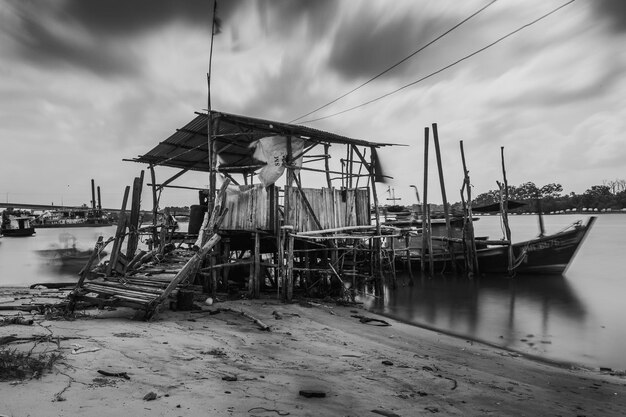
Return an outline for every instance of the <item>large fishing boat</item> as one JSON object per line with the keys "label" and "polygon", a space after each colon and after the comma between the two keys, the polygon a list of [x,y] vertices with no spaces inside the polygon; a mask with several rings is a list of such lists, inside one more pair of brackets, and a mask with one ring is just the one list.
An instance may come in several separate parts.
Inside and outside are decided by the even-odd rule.
{"label": "large fishing boat", "polygon": [[480,273],[497,273],[501,274],[509,272],[509,256],[511,260],[511,271],[519,274],[556,275],[564,274],[597,217],[590,217],[584,225],[582,221],[577,221],[560,232],[517,243],[512,244],[510,253],[508,246],[494,246],[482,248],[478,247],[476,253]]}
{"label": "large fishing boat", "polygon": [[18,237],[31,236],[36,233],[32,223],[33,217],[30,213],[20,210],[16,210],[12,208],[8,208],[2,212],[2,221],[0,225],[0,234],[1,234],[7,237]]}
{"label": "large fishing boat", "polygon": [[510,244],[506,241],[490,240],[486,237],[475,237],[475,260],[468,259],[468,248],[471,242],[467,236],[463,239],[463,219],[459,216],[453,216],[450,222],[451,228],[449,235],[444,219],[432,219],[430,223],[430,239],[424,247],[422,222],[413,215],[413,219],[391,221],[385,224],[400,227],[402,237],[394,239],[393,245],[388,244],[386,249],[391,249],[397,260],[408,260],[427,263],[433,262],[437,271],[451,272],[453,260],[457,271],[471,272],[475,268],[482,274],[532,274],[536,275],[563,274],[571,263],[584,239],[596,220],[596,217],[590,217],[587,222],[577,221],[560,232],[548,235],[541,234],[536,238],[521,242]]}

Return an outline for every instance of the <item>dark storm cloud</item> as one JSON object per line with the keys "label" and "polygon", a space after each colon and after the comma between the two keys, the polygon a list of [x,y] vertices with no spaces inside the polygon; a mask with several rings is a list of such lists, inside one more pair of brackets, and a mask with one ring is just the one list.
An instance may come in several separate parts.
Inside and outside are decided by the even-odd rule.
{"label": "dark storm cloud", "polygon": [[623,32],[626,31],[626,1],[622,0],[595,0],[593,3],[599,13],[610,20],[613,28],[617,31]]}
{"label": "dark storm cloud", "polygon": [[[446,27],[446,23],[440,21],[416,21],[415,16],[405,15],[394,20],[381,23],[378,16],[373,14],[361,14],[340,27],[336,35],[335,42],[329,59],[331,67],[345,78],[362,77],[369,77],[383,70],[404,58],[437,36],[436,28]],[[411,62],[399,67],[386,76],[397,75],[416,67],[418,61],[413,59]]]}
{"label": "dark storm cloud", "polygon": [[[17,53],[35,64],[51,67],[66,67],[82,68],[100,75],[112,75],[137,74],[140,70],[141,61],[132,51],[133,36],[149,30],[154,30],[171,22],[179,22],[210,31],[213,2],[208,0],[131,0],[66,0],[59,2],[10,0],[8,4],[15,17],[20,21],[14,28],[2,29],[16,41]],[[240,2],[231,0],[218,3],[218,15],[223,22],[227,21]],[[63,36],[58,31],[59,26],[67,28]]]}
{"label": "dark storm cloud", "polygon": [[108,74],[112,75],[134,73],[138,71],[135,61],[130,60],[121,53],[121,49],[101,41],[98,45],[83,43],[60,37],[49,25],[49,21],[41,20],[38,15],[22,9],[19,13],[21,19],[19,31],[13,34],[19,46],[17,53],[32,63],[50,67],[74,67],[83,68],[98,74]]}
{"label": "dark storm cloud", "polygon": [[[66,15],[81,22],[92,30],[102,34],[115,35],[113,34],[126,35],[152,29],[173,21],[178,20],[210,30],[213,2],[208,0],[66,0],[64,11]],[[241,4],[241,0],[218,1],[218,15],[223,21],[228,19],[236,8]]]}

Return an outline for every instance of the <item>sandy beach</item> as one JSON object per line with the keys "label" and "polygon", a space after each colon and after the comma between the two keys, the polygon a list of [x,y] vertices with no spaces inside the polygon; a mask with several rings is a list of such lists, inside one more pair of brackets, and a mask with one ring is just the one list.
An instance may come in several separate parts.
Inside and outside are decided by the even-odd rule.
{"label": "sandy beach", "polygon": [[[418,416],[431,414],[462,416],[623,416],[626,403],[626,377],[617,373],[540,362],[515,353],[373,315],[358,306],[338,306],[329,302],[300,302],[287,305],[273,299],[218,302],[195,311],[163,311],[150,323],[133,319],[135,312],[125,308],[81,311],[75,320],[54,319],[38,313],[22,312],[24,318],[35,320],[32,325],[7,325],[2,327],[3,348],[63,353],[63,358],[39,378],[0,381],[0,416],[324,416]],[[34,298],[23,291],[20,302]],[[18,313],[3,311],[2,318]],[[270,326],[264,331],[259,324]]]}

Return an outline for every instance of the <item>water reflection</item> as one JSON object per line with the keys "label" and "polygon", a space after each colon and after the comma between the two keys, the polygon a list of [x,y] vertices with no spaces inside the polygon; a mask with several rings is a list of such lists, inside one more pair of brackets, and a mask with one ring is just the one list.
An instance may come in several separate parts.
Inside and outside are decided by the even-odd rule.
{"label": "water reflection", "polygon": [[439,276],[433,279],[416,278],[412,287],[407,277],[401,277],[402,284],[395,290],[386,290],[384,299],[366,300],[366,307],[404,321],[530,353],[561,359],[560,344],[563,333],[574,333],[586,321],[587,309],[572,287],[565,278],[552,276],[518,276],[513,279],[503,277],[483,278],[472,280],[462,277],[451,277]]}

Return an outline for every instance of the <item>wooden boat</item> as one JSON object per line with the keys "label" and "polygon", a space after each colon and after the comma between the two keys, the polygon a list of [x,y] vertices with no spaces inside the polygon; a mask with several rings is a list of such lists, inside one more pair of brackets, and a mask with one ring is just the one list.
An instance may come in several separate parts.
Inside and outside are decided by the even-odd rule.
{"label": "wooden boat", "polygon": [[30,214],[20,210],[16,210],[9,208],[2,212],[2,221],[0,225],[0,234],[1,234],[7,237],[23,237],[35,235],[35,230],[31,223],[33,218]]}
{"label": "wooden boat", "polygon": [[[515,273],[545,275],[554,274],[559,275],[564,273],[574,258],[576,253],[595,221],[597,217],[590,217],[585,225],[580,220],[565,230],[551,235],[543,236],[526,241],[512,244],[513,256],[513,269]],[[479,268],[481,273],[508,273],[508,246],[502,246],[496,247],[478,248],[477,253]]]}
{"label": "wooden boat", "polygon": [[[596,217],[590,217],[585,225],[580,221],[576,222],[560,232],[554,234],[542,236],[529,240],[512,244],[512,272],[516,274],[533,275],[555,275],[563,274],[567,269],[587,234],[595,222]],[[451,222],[453,238],[448,238],[444,222],[438,219],[432,223],[432,258],[436,270],[450,271],[451,256],[448,243],[452,243],[455,255],[455,262],[459,271],[464,265],[464,251],[462,235],[462,225],[457,217]],[[508,274],[509,245],[502,241],[491,241],[486,238],[476,238],[476,255],[480,274]],[[427,262],[431,257],[421,248],[421,224],[414,220],[411,225],[417,229],[406,236],[395,240],[393,250],[397,260],[406,260],[407,252],[410,260],[421,262],[424,254]]]}
{"label": "wooden boat", "polygon": [[[36,251],[39,256],[46,260],[49,265],[57,266],[67,272],[74,272],[78,273],[86,264],[93,252],[93,249],[81,250],[74,246],[70,247],[45,249]],[[107,254],[106,250],[99,253],[99,257],[105,257]]]}

